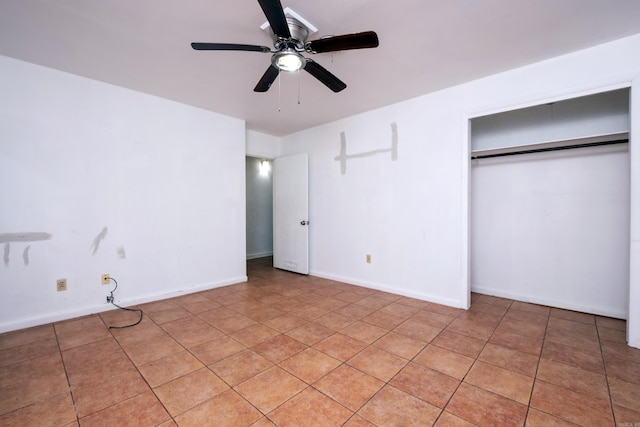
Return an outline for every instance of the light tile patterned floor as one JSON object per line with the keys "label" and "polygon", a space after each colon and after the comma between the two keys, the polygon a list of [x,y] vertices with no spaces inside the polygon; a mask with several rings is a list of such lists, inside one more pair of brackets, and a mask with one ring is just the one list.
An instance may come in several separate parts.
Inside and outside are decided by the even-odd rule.
{"label": "light tile patterned floor", "polygon": [[135,314],[118,310],[0,335],[0,426],[134,425],[139,426],[431,426],[629,426],[640,425],[640,351],[625,346],[625,322],[623,321],[475,294],[469,312],[361,287],[271,269],[269,258],[248,263],[249,282],[142,305],[145,315],[142,324],[121,331],[107,327],[135,321]]}

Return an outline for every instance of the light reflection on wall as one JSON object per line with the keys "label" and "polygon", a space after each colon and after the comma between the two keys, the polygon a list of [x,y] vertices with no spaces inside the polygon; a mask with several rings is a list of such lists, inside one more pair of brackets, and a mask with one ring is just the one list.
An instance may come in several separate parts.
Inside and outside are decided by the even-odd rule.
{"label": "light reflection on wall", "polygon": [[271,165],[269,160],[261,160],[259,166],[259,172],[261,176],[268,176],[271,169]]}

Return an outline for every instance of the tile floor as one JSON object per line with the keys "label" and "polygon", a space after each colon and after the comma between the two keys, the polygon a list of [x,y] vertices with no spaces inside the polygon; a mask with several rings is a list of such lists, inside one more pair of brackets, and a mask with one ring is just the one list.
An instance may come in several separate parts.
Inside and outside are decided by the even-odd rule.
{"label": "tile floor", "polygon": [[142,305],[145,315],[141,324],[128,329],[108,329],[108,325],[121,325],[135,320],[136,314],[117,310],[0,335],[0,426],[132,425],[137,426],[432,426],[640,426],[640,351],[625,346],[625,325],[623,321],[475,294],[469,312],[413,299],[318,278],[295,275],[270,268],[270,258],[248,263],[249,282]]}

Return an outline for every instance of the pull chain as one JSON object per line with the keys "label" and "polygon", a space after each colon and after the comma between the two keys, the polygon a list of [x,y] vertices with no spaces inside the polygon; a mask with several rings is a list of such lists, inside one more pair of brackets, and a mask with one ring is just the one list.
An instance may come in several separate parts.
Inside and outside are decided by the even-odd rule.
{"label": "pull chain", "polygon": [[282,111],[281,110],[281,70],[278,70],[278,112]]}
{"label": "pull chain", "polygon": [[300,96],[300,70],[297,70],[298,88],[298,105],[302,104],[301,103]]}

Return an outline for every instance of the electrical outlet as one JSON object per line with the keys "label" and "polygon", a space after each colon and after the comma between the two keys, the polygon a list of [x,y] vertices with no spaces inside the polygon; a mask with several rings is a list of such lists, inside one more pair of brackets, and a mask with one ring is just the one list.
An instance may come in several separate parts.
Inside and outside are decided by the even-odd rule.
{"label": "electrical outlet", "polygon": [[110,284],[110,275],[108,274],[103,274],[101,277],[101,282],[103,285],[107,285]]}
{"label": "electrical outlet", "polygon": [[366,254],[366,263],[370,263],[372,262],[371,255],[372,254]]}
{"label": "electrical outlet", "polygon": [[59,292],[62,291],[66,291],[67,289],[67,284],[66,279],[58,279],[56,282],[57,291]]}

